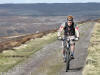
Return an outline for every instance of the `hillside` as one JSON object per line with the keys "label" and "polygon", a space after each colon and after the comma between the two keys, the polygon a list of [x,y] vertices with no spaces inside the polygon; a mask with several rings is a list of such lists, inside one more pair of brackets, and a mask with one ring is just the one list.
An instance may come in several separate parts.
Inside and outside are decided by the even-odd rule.
{"label": "hillside", "polygon": [[43,32],[43,31],[52,30],[58,28],[58,27],[62,22],[66,21],[66,16],[70,14],[74,16],[75,16],[75,21],[81,21],[92,20],[96,19],[100,17],[100,8],[97,7],[100,7],[100,3],[63,3],[47,4],[43,3],[41,4],[37,3],[39,4],[0,4],[0,36],[17,36],[25,34],[29,34]]}
{"label": "hillside", "polygon": [[51,4],[39,3],[37,4],[1,4],[0,7],[0,16],[65,16],[69,14],[76,15],[93,16],[100,16],[100,8],[97,7],[100,7],[100,3],[57,3]]}
{"label": "hillside", "polygon": [[[58,27],[56,29],[52,28],[51,30],[48,30],[41,32],[30,34],[26,34],[15,36],[4,36],[0,37],[0,52],[2,52],[4,50],[12,49],[14,47],[20,46],[20,45],[25,43],[31,39],[40,38],[44,36],[45,35],[50,34],[48,33],[53,33],[57,31]],[[82,21],[76,23],[79,24],[79,27],[82,23],[93,22],[100,22],[100,19],[96,19],[98,20],[94,20],[90,21],[92,20],[88,21]]]}

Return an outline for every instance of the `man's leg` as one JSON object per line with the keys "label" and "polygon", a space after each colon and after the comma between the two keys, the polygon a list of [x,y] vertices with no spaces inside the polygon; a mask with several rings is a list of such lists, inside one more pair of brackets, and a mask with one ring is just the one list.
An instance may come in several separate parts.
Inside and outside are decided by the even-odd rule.
{"label": "man's leg", "polygon": [[65,58],[65,47],[63,47],[63,55]]}
{"label": "man's leg", "polygon": [[71,46],[71,54],[72,58],[74,58],[74,54],[75,48],[75,43],[72,43]]}
{"label": "man's leg", "polygon": [[74,55],[75,45],[73,45],[75,44],[71,45],[71,54]]}
{"label": "man's leg", "polygon": [[65,51],[66,53],[65,49],[66,51],[65,47],[66,41],[63,41],[62,44],[62,50],[64,61],[65,63],[66,61],[65,62],[66,55]]}

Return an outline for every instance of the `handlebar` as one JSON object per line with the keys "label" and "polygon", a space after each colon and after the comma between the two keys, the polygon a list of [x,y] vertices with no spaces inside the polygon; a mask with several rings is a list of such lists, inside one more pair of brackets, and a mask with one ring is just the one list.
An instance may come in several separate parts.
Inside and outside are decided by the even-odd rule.
{"label": "handlebar", "polygon": [[65,40],[69,41],[70,40],[75,41],[79,41],[75,38],[76,39],[65,39],[63,38],[59,39],[58,37],[58,40],[64,41]]}

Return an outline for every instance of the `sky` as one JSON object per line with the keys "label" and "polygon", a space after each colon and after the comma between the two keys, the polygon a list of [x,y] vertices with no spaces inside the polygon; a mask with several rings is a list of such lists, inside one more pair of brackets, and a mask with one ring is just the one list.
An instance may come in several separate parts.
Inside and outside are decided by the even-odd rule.
{"label": "sky", "polygon": [[100,2],[100,0],[0,0],[0,4],[11,3],[78,3],[83,2],[81,3],[92,2]]}

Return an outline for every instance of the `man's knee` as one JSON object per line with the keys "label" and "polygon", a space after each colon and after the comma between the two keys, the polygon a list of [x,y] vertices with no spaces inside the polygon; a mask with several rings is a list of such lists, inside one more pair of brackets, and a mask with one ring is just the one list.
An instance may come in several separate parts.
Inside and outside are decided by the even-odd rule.
{"label": "man's knee", "polygon": [[75,46],[75,43],[72,43],[71,46]]}
{"label": "man's knee", "polygon": [[71,45],[75,45],[75,42],[73,41],[70,42]]}
{"label": "man's knee", "polygon": [[64,52],[66,49],[66,47],[64,45],[62,49],[63,49]]}

